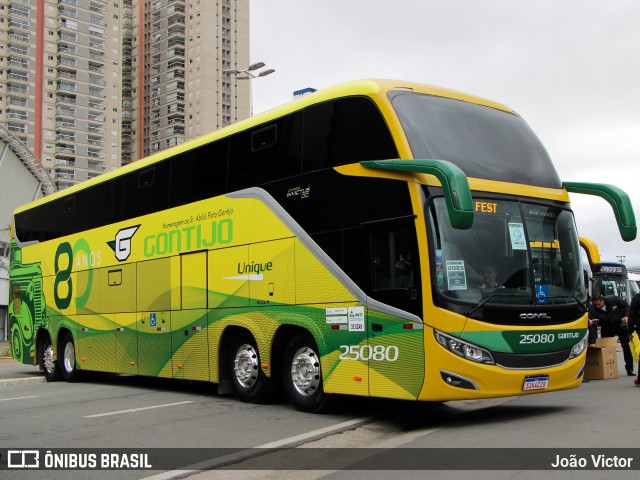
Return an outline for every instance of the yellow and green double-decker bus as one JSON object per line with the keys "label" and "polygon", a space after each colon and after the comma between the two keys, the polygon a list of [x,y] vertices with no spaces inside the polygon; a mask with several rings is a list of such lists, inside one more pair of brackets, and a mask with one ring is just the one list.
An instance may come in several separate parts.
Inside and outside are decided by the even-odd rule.
{"label": "yellow and green double-decker bus", "polygon": [[[579,243],[567,192],[593,193],[612,203],[624,240],[636,238],[635,219],[627,195],[612,186],[561,182],[545,149],[520,116],[503,105],[453,91],[407,82],[366,80],[336,86],[162,152],[19,208],[15,213],[10,268],[11,304],[9,310],[13,356],[22,362],[41,366],[48,380],[74,380],[85,371],[101,371],[213,382],[247,402],[264,402],[280,389],[297,409],[319,411],[334,393],[424,401],[488,398],[566,389],[580,385],[586,348],[585,289]],[[482,274],[490,269],[490,283]]]}

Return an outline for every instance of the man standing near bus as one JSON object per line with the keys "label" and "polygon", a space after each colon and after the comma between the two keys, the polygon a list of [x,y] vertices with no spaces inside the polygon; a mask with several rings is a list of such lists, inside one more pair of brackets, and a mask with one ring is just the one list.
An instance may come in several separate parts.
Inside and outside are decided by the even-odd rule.
{"label": "man standing near bus", "polygon": [[629,305],[622,299],[614,295],[604,297],[598,292],[593,294],[592,302],[589,311],[589,319],[598,319],[598,324],[601,329],[601,338],[617,336],[622,347],[627,375],[631,376],[635,375],[633,371],[633,359],[629,344],[629,332],[628,325]]}
{"label": "man standing near bus", "polygon": [[[629,326],[631,333],[636,332],[640,337],[640,293],[636,293],[631,300],[629,311]],[[640,387],[640,367],[638,373],[638,377],[634,381],[635,385]]]}

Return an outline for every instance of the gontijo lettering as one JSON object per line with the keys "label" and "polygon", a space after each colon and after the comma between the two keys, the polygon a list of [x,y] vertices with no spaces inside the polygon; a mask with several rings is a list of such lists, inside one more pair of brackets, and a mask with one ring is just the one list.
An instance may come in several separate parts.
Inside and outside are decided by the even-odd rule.
{"label": "gontijo lettering", "polygon": [[144,239],[144,257],[152,257],[158,255],[162,255],[178,253],[195,249],[210,248],[216,245],[224,245],[230,243],[233,238],[233,219],[225,219],[218,222],[214,221],[207,225],[192,225],[179,229],[175,229],[146,236]]}

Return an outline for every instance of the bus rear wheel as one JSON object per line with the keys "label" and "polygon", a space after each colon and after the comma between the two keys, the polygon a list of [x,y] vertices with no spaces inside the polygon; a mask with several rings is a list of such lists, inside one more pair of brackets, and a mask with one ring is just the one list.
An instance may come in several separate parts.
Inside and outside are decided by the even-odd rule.
{"label": "bus rear wheel", "polygon": [[233,339],[228,359],[227,370],[227,374],[231,384],[232,389],[236,397],[241,401],[247,403],[263,403],[271,399],[275,390],[275,386],[272,378],[267,377],[262,370],[259,351],[255,340],[251,334],[245,332],[238,335]]}
{"label": "bus rear wheel", "polygon": [[80,373],[77,368],[75,346],[72,334],[67,332],[63,337],[58,352],[58,363],[61,367],[62,375],[66,381],[71,382],[77,381],[80,377]]}
{"label": "bus rear wheel", "polygon": [[62,376],[61,369],[58,362],[54,356],[53,346],[50,338],[47,336],[43,343],[41,354],[39,360],[41,369],[43,370],[46,381],[51,382],[59,380]]}
{"label": "bus rear wheel", "polygon": [[285,350],[282,370],[284,391],[290,403],[298,410],[309,412],[319,412],[327,407],[328,394],[324,394],[320,359],[315,341],[309,334],[298,334],[292,338]]}

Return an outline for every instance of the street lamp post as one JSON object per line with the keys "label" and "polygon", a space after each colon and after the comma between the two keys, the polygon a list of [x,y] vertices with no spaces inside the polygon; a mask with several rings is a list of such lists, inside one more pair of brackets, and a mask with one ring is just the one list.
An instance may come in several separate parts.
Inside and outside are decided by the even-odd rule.
{"label": "street lamp post", "polygon": [[258,62],[251,65],[245,69],[233,69],[223,70],[222,74],[232,75],[236,75],[236,79],[241,80],[248,80],[252,79],[266,76],[275,72],[275,69],[270,69],[264,70],[260,72],[255,72],[258,70],[266,66],[264,62]]}
{"label": "street lamp post", "polygon": [[[226,75],[234,75],[237,80],[250,80],[267,76],[275,72],[275,69],[266,69],[261,71],[257,71],[265,67],[265,62],[258,62],[250,65],[245,69],[231,69],[223,70],[222,73]],[[252,87],[250,82],[249,87],[250,116],[253,116],[252,93]]]}

